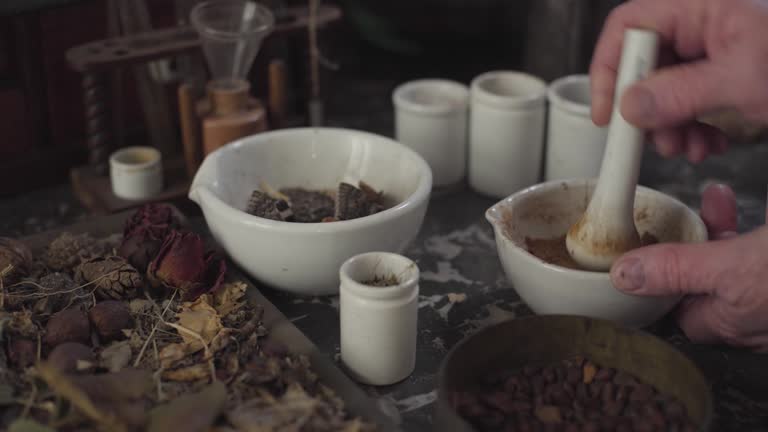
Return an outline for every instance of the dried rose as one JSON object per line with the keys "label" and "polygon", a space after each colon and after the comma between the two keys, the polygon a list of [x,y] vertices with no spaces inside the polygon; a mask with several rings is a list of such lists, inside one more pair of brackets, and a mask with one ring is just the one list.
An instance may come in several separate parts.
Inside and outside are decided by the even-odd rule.
{"label": "dried rose", "polygon": [[203,294],[216,291],[222,284],[226,271],[226,263],[214,253],[205,251],[205,246],[201,237],[194,233],[177,231],[173,230],[166,238],[157,256],[149,265],[147,272],[148,277],[153,286],[157,288],[179,289],[182,293],[182,300],[187,301],[193,301]]}
{"label": "dried rose", "polygon": [[118,249],[118,254],[128,260],[130,264],[142,273],[146,272],[148,265],[156,256],[165,238],[171,231],[180,227],[180,222],[169,205],[158,204],[147,204],[135,212],[127,221],[124,229],[122,242]]}
{"label": "dried rose", "polygon": [[18,240],[5,237],[0,237],[0,277],[5,284],[15,283],[21,277],[26,276],[32,263],[32,255],[30,250],[27,245]]}

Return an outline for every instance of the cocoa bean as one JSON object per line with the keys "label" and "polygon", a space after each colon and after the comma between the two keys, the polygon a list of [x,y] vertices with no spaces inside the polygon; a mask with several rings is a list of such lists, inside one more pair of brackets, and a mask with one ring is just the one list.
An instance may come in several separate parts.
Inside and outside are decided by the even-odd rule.
{"label": "cocoa bean", "polygon": [[602,368],[597,371],[597,372],[595,376],[595,380],[600,381],[608,381],[612,380],[615,374],[615,370],[614,370],[610,368]]}

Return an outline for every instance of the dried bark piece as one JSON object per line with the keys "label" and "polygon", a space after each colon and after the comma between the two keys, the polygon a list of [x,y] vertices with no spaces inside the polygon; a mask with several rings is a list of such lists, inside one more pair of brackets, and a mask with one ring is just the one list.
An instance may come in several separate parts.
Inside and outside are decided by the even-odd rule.
{"label": "dried bark piece", "polygon": [[65,232],[51,242],[42,258],[47,267],[55,271],[71,271],[84,261],[96,257],[103,255],[106,251],[101,243],[87,233],[75,235],[67,232]]}
{"label": "dried bark piece", "polygon": [[279,191],[289,198],[289,202],[292,210],[295,222],[308,223],[315,223],[323,221],[323,219],[334,216],[335,212],[335,203],[332,197],[325,193],[316,191],[312,191],[301,188],[284,188]]}
{"label": "dried bark piece", "polygon": [[249,200],[245,211],[252,215],[268,219],[279,221],[287,221],[293,217],[293,212],[289,205],[286,201],[273,198],[258,190],[254,190]]}
{"label": "dried bark piece", "polygon": [[78,266],[76,272],[76,280],[80,283],[92,283],[95,288],[97,296],[102,299],[112,299],[119,300],[136,298],[142,285],[142,278],[138,271],[128,263],[126,259],[118,256],[108,256],[89,259]]}

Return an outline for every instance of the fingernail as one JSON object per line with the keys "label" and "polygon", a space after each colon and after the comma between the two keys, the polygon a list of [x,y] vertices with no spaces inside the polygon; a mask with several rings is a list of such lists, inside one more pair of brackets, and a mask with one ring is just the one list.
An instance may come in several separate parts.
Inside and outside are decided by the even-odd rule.
{"label": "fingernail", "polygon": [[619,261],[614,267],[611,273],[611,278],[614,285],[619,290],[627,292],[633,292],[642,289],[645,282],[644,266],[639,258],[628,258]]}
{"label": "fingernail", "polygon": [[654,126],[656,114],[656,105],[654,96],[652,92],[645,88],[640,86],[636,86],[627,91],[623,97],[621,108],[622,113],[628,121],[639,126]]}

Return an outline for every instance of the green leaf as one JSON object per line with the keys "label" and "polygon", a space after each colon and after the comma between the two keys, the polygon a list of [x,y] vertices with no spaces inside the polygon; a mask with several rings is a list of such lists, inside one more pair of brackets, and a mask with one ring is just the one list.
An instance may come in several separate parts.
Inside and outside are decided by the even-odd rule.
{"label": "green leaf", "polygon": [[55,430],[47,426],[41,424],[33,420],[29,419],[22,418],[14,421],[9,427],[8,432],[55,432]]}

